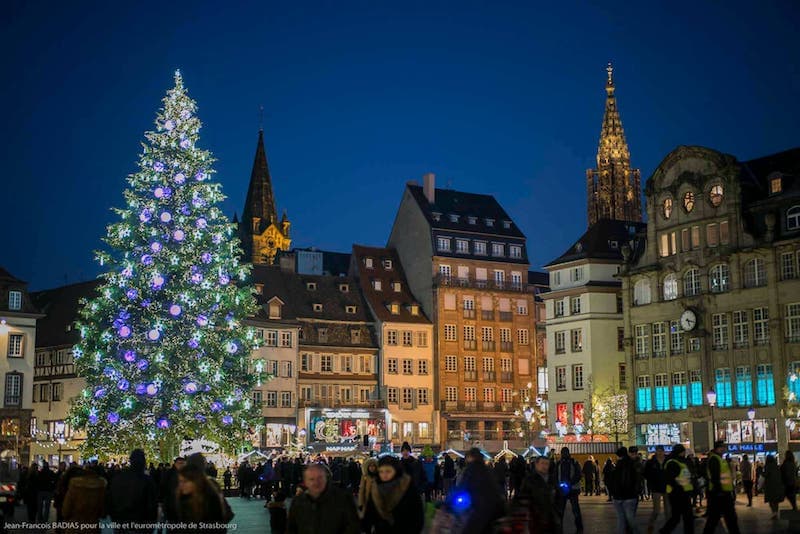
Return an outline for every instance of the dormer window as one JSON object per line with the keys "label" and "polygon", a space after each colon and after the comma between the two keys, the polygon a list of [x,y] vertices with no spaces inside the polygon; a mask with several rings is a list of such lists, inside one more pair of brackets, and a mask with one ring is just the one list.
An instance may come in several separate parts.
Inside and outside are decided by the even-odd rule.
{"label": "dormer window", "polygon": [[340,292],[345,293],[349,292],[349,285],[347,284],[340,284],[339,287]]}
{"label": "dormer window", "polygon": [[320,303],[314,303],[313,306],[313,311],[318,312],[322,312],[323,310],[323,305]]}
{"label": "dormer window", "polygon": [[782,177],[775,177],[770,180],[770,194],[776,194],[782,192]]}
{"label": "dormer window", "polygon": [[504,220],[503,223],[503,228],[506,229],[510,229],[512,224],[511,221],[507,220]]}
{"label": "dormer window", "polygon": [[455,223],[459,222],[459,215],[453,214],[451,214],[449,215],[450,221]]}
{"label": "dormer window", "polygon": [[401,283],[399,282],[393,282],[392,285],[394,292],[401,292]]}
{"label": "dormer window", "polygon": [[419,306],[417,305],[411,305],[410,308],[410,312],[412,316],[418,316],[419,314]]}
{"label": "dormer window", "polygon": [[518,259],[522,257],[522,247],[518,245],[510,245],[509,248],[509,257],[514,258]]}
{"label": "dormer window", "polygon": [[318,341],[321,343],[327,343],[328,338],[327,333],[327,328],[319,328],[318,331]]}
{"label": "dormer window", "polygon": [[373,259],[368,257],[369,258],[365,258],[364,263],[365,261],[365,267],[368,269],[372,269],[373,267]]}
{"label": "dormer window", "polygon": [[385,259],[383,262],[384,269],[387,270],[392,270],[393,268],[393,264],[392,260],[388,259]]}
{"label": "dormer window", "polygon": [[477,223],[477,217],[473,216],[468,216],[468,224],[472,225],[476,225]]}
{"label": "dormer window", "polygon": [[374,290],[379,291],[383,290],[382,289],[382,285],[381,280],[373,280],[372,282],[372,286]]}
{"label": "dormer window", "polygon": [[444,237],[437,237],[437,251],[448,252],[451,250],[451,239]]}
{"label": "dormer window", "polygon": [[281,319],[282,315],[282,307],[283,303],[278,297],[273,297],[268,304],[268,311],[270,319]]}
{"label": "dormer window", "polygon": [[486,218],[485,221],[486,226],[489,227],[493,227],[495,222],[494,219],[488,218]]}
{"label": "dormer window", "polygon": [[22,306],[22,292],[17,290],[9,291],[9,297],[8,306],[9,310],[20,310]]}
{"label": "dormer window", "polygon": [[439,222],[442,214],[438,212],[432,212],[432,214],[431,214],[434,221]]}
{"label": "dormer window", "polygon": [[254,284],[255,288],[256,294],[262,295],[264,286],[263,284]]}
{"label": "dormer window", "polygon": [[317,284],[314,282],[307,282],[306,285],[307,290],[312,291],[316,291],[317,287]]}
{"label": "dormer window", "polygon": [[354,344],[360,344],[361,342],[361,331],[359,330],[352,330],[350,331],[351,337],[351,343]]}
{"label": "dormer window", "polygon": [[348,314],[355,314],[357,310],[357,307],[355,306],[347,306],[345,307],[347,315]]}
{"label": "dormer window", "polygon": [[400,311],[400,305],[396,303],[393,303],[389,305],[389,311],[390,311],[392,315],[399,315]]}

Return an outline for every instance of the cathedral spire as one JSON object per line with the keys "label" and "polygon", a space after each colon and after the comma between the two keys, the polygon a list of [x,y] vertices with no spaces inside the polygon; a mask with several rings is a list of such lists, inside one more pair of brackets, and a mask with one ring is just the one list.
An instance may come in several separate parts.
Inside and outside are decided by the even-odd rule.
{"label": "cathedral spire", "polygon": [[640,171],[630,167],[630,154],[617,105],[613,75],[614,69],[610,61],[606,67],[607,77],[605,86],[606,96],[605,109],[601,129],[597,155],[597,167],[587,171],[588,219],[590,225],[601,219],[641,221],[641,206]]}
{"label": "cathedral spire", "polygon": [[[263,129],[260,129],[255,156],[242,218],[244,224],[253,225],[254,230],[260,231],[272,224],[278,222],[270,174],[264,146]],[[259,229],[255,227],[254,219],[258,219]]]}

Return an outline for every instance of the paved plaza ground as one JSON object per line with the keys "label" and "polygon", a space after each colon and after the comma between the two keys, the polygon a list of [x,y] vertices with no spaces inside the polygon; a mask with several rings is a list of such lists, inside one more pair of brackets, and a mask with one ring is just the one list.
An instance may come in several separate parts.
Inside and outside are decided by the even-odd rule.
{"label": "paved plaza ground", "polygon": [[[771,520],[769,508],[763,501],[763,497],[755,498],[753,508],[748,508],[744,497],[739,495],[736,509],[742,534],[790,534],[788,522],[783,520]],[[239,534],[262,534],[271,533],[269,526],[269,515],[262,500],[245,500],[238,497],[228,497],[229,502],[236,515],[231,523],[228,532]],[[612,504],[607,502],[605,496],[582,497],[580,501],[586,534],[616,534],[616,517]],[[637,522],[641,532],[645,534],[648,518],[652,510],[652,502],[647,501],[640,503],[637,515]],[[564,534],[572,534],[576,532],[573,516],[569,504],[565,513]],[[698,518],[695,524],[695,532],[701,534],[706,518]],[[656,522],[656,530],[663,524],[665,519],[661,516]],[[723,534],[727,531],[720,525],[716,534]],[[23,508],[17,508],[21,518],[24,513]],[[781,509],[789,509],[788,505],[783,502]],[[682,534],[682,525],[674,532]],[[105,528],[104,533],[111,533],[111,529]]]}

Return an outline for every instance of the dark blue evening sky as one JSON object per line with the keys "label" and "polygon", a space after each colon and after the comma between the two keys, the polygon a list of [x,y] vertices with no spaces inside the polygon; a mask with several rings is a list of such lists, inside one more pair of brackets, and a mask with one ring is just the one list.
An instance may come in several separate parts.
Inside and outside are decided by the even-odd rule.
{"label": "dark blue evening sky", "polygon": [[288,209],[295,245],[347,251],[352,243],[385,244],[406,181],[434,171],[440,186],[495,195],[527,235],[534,269],[560,254],[585,229],[585,169],[593,166],[604,103],[605,64],[613,60],[619,105],[634,163],[648,178],[665,155],[679,144],[702,144],[747,159],[800,145],[800,9],[796,2],[546,2],[230,2],[105,2],[54,2],[10,0],[0,20],[2,126],[0,142],[3,242],[0,263],[37,289],[90,278],[98,271],[91,257],[112,217],[109,207],[122,205],[123,178],[134,170],[144,130],[150,129],[162,96],[172,83],[172,72],[179,67],[204,123],[200,144],[216,154],[218,176],[228,197],[224,210],[241,213],[257,138],[259,104],[265,107],[265,137],[279,210]]}

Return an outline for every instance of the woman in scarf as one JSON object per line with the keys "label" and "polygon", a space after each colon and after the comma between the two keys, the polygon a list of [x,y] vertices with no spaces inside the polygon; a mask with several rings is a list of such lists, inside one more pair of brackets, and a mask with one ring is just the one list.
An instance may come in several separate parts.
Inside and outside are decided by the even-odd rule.
{"label": "woman in scarf", "polygon": [[357,502],[359,514],[363,517],[365,513],[368,500],[372,486],[378,478],[378,462],[377,458],[367,458],[362,465],[362,475],[360,483]]}
{"label": "woman in scarf", "polygon": [[405,473],[399,460],[392,456],[387,455],[381,458],[378,463],[378,477],[371,486],[367,502],[365,517],[373,519],[369,528],[374,528],[375,534],[414,534],[422,531],[424,524],[423,510],[419,492],[414,486],[410,476]]}

